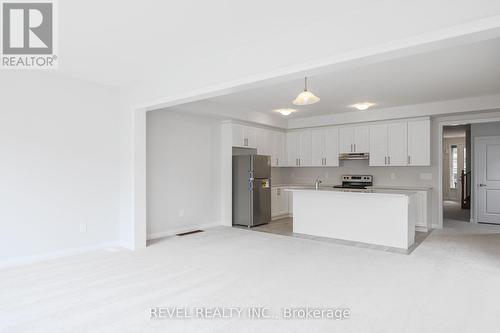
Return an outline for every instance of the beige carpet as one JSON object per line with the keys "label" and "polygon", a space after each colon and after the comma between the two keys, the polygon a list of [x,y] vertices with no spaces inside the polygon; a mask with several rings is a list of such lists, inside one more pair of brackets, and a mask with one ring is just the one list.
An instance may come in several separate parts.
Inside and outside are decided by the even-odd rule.
{"label": "beige carpet", "polygon": [[[232,228],[221,227],[188,236],[166,239],[140,251],[97,252],[9,269],[0,270],[0,331],[7,332],[486,332],[497,331],[500,326],[498,307],[500,296],[500,229],[496,227],[446,221],[447,229],[433,231],[411,255],[407,255]],[[351,309],[352,317],[346,320],[269,320],[233,319],[211,320],[185,319],[153,321],[149,319],[149,308],[163,306],[197,307],[202,306],[269,307],[279,313],[281,308],[290,306],[345,307]]]}

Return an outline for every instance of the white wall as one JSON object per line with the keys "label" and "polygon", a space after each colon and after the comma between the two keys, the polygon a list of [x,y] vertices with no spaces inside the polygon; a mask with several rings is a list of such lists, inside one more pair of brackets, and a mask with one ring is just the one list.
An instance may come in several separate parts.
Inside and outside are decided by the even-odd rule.
{"label": "white wall", "polygon": [[149,238],[155,238],[187,230],[220,223],[220,156],[220,121],[213,119],[170,111],[153,111],[147,113],[147,232]]}
{"label": "white wall", "polygon": [[[0,172],[0,262],[26,260],[30,257],[57,253],[64,250],[92,246],[119,240],[119,126],[117,122],[119,109],[117,91],[106,87],[74,80],[58,78],[42,72],[17,72],[2,71],[0,78]],[[80,224],[87,224],[87,233],[79,232]]]}

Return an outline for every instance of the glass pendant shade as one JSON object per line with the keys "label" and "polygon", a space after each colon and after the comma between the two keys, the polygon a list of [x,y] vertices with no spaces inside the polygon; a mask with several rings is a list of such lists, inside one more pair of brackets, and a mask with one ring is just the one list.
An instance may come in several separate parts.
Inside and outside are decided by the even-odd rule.
{"label": "glass pendant shade", "polygon": [[293,102],[294,105],[299,105],[301,106],[306,105],[310,105],[316,103],[321,100],[320,99],[320,98],[316,96],[311,92],[307,89],[307,78],[305,78],[305,84],[304,91],[301,92],[296,98]]}

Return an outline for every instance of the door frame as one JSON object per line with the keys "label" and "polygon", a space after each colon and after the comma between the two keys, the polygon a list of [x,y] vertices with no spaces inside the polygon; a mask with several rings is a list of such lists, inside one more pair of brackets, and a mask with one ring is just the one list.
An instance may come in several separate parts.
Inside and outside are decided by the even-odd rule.
{"label": "door frame", "polygon": [[[437,201],[438,215],[436,223],[432,228],[443,228],[443,154],[443,127],[448,126],[459,125],[476,124],[492,122],[500,122],[500,117],[497,116],[489,117],[486,114],[484,118],[473,118],[469,119],[465,118],[457,117],[457,119],[448,119],[438,122],[438,140],[437,147],[433,147],[437,149],[438,171],[438,192]],[[477,223],[477,219],[476,196],[475,191],[476,177],[474,168],[475,166],[475,158],[471,158],[474,162],[471,171],[474,182],[471,186],[471,201],[474,203],[470,206],[474,209],[471,212],[471,223]],[[474,141],[471,141],[471,147],[474,151],[474,156],[475,156]]]}

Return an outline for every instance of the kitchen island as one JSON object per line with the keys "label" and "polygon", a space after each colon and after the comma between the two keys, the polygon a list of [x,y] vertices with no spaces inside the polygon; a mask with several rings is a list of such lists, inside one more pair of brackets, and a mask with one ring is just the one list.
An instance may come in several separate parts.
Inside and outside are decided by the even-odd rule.
{"label": "kitchen island", "polygon": [[312,189],[286,189],[293,193],[293,232],[295,233],[372,244],[406,250],[414,243],[416,212],[416,192],[392,190],[378,190],[374,189],[357,191],[328,188]]}

